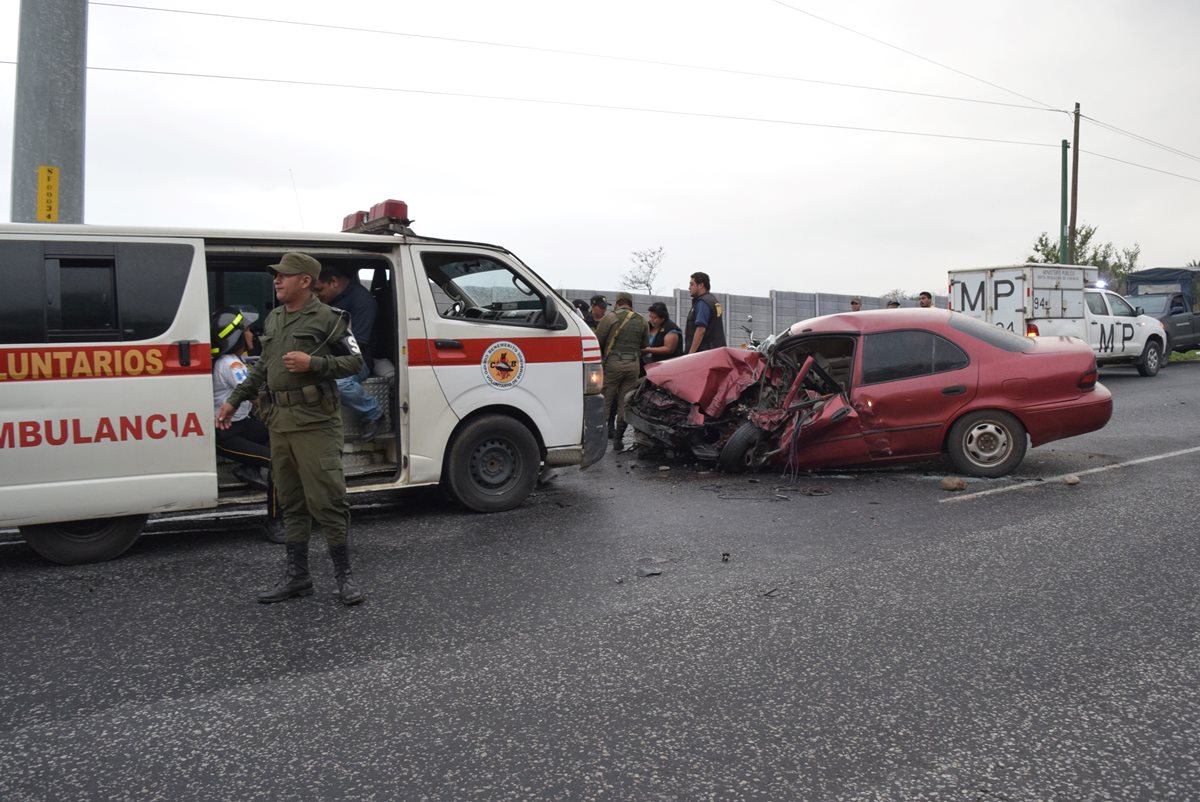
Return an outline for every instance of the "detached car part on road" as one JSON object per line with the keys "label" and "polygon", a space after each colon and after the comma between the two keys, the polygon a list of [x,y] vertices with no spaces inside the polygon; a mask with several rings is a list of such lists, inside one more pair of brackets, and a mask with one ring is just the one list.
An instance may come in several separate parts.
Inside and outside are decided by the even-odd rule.
{"label": "detached car part on road", "polygon": [[1112,416],[1112,396],[1098,380],[1096,359],[1087,344],[1070,337],[1024,338],[958,313],[930,308],[837,314],[799,322],[780,334],[765,352],[725,348],[647,365],[647,376],[631,396],[627,416],[631,427],[654,442],[701,460],[714,461],[724,471],[739,472],[771,465],[795,470],[925,461],[947,455],[961,474],[982,477],[1002,477],[1018,467],[1028,447],[1101,429]]}

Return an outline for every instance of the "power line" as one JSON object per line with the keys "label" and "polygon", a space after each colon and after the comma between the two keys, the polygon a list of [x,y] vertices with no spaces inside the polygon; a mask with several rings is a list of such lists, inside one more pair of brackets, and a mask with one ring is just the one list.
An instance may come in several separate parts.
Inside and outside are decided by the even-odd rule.
{"label": "power line", "polygon": [[1176,155],[1196,161],[1200,161],[1200,157],[1186,152],[1177,148],[1155,141],[1141,135],[1121,129],[1115,126],[1108,124],[1086,115],[1081,115],[1082,118],[1088,120],[1100,127],[1115,133],[1126,136],[1140,142],[1159,148]]}
{"label": "power line", "polygon": [[[598,110],[619,111],[770,124],[823,128],[852,131],[1038,147],[1059,148],[1059,144],[938,133],[877,128],[744,116],[627,106],[490,95],[368,85],[266,78],[244,76],[108,67],[88,66],[89,71],[207,79],[369,91],[374,91],[546,105],[554,105]],[[1200,179],[1152,167],[1096,152],[1081,150],[1082,153],[1198,183]],[[17,65],[14,60],[0,60],[0,64]]]}
{"label": "power line", "polygon": [[360,90],[533,104],[699,118],[820,128],[1002,144],[1059,148],[1059,144],[991,138],[928,132],[878,128],[703,112],[672,110],[649,107],[627,106],[544,99],[369,85],[254,77],[222,74],[89,66],[89,71],[251,82],[324,88]]}
{"label": "power line", "polygon": [[1079,152],[1085,154],[1095,156],[1128,165],[1194,182],[1200,183],[1200,178],[1192,177],[1136,163],[1111,156],[1081,149]]}
{"label": "power line", "polygon": [[894,94],[940,100],[996,106],[1023,110],[1065,112],[1061,109],[1047,108],[1044,104],[1036,106],[875,86],[709,66],[695,64],[544,47],[483,40],[479,40],[361,27],[200,11],[172,9],[129,4],[102,2],[89,2],[92,6],[197,16],[224,19],[398,37],[481,46],[614,61],[680,69],[702,71],[737,76],[807,83],[841,88]]}
{"label": "power line", "polygon": [[1045,109],[1070,114],[1066,110],[1058,109],[1048,104],[987,80],[950,66],[907,49],[820,16],[806,10],[798,8],[780,0],[769,0],[769,1],[798,13],[806,15],[825,23],[877,43],[896,50],[910,56],[971,79],[1034,103],[1038,104]]}

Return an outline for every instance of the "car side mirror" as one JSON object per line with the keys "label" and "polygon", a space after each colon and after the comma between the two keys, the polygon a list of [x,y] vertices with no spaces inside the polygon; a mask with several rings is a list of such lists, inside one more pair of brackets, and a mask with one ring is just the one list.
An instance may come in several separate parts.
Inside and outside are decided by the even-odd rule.
{"label": "car side mirror", "polygon": [[1145,314],[1143,307],[1138,306],[1134,308],[1135,316],[1140,316]]}

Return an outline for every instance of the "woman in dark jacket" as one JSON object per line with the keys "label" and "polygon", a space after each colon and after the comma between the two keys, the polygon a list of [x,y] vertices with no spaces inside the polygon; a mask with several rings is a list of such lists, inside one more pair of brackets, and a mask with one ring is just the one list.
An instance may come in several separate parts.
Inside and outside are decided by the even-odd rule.
{"label": "woman in dark jacket", "polygon": [[657,301],[648,308],[649,342],[647,346],[642,348],[643,362],[658,362],[683,354],[683,334],[678,325],[671,321],[665,304]]}

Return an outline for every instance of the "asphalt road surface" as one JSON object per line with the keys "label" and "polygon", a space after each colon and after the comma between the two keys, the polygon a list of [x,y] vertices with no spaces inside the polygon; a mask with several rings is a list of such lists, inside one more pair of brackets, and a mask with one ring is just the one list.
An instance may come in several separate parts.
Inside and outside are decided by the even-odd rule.
{"label": "asphalt road surface", "polygon": [[381,497],[355,508],[352,541],[367,603],[349,610],[335,602],[329,561],[316,549],[317,596],[270,606],[255,604],[252,593],[277,578],[282,550],[244,533],[245,519],[158,521],[123,559],[84,567],[52,567],[17,542],[0,547],[0,800],[478,800],[581,799],[1012,800],[1182,800],[1200,797],[1200,557],[1193,500],[1200,489],[1200,364],[1183,364],[1144,380],[1129,368],[1103,371],[1117,410],[1106,430],[1032,450],[1015,478],[972,483],[958,494],[939,489],[947,466],[748,480],[609,454],[594,470],[565,472],[516,511],[488,516],[466,514],[427,492]]}

